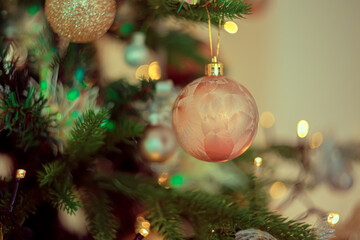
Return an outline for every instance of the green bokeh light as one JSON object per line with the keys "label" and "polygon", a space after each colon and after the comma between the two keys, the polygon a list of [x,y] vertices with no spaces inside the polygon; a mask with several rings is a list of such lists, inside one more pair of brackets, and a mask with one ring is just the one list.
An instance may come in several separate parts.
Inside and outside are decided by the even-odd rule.
{"label": "green bokeh light", "polygon": [[105,126],[105,128],[109,131],[113,131],[115,128],[115,122],[111,120],[104,120],[101,124],[100,126],[102,127]]}
{"label": "green bokeh light", "polygon": [[62,117],[62,114],[60,113],[59,112],[56,116],[57,120],[59,120],[60,121]]}
{"label": "green bokeh light", "polygon": [[85,72],[83,68],[77,68],[75,71],[74,76],[75,74],[75,80],[81,83],[82,83],[84,78]]}
{"label": "green bokeh light", "polygon": [[79,112],[76,110],[75,109],[72,113],[72,115],[75,119],[76,118],[79,116]]}
{"label": "green bokeh light", "polygon": [[41,81],[40,84],[41,91],[42,89],[43,91],[47,89],[48,85],[49,84],[45,81]]}
{"label": "green bokeh light", "polygon": [[27,13],[31,15],[34,15],[40,11],[40,5],[38,4],[34,4],[30,5],[27,9]]}
{"label": "green bokeh light", "polygon": [[181,187],[183,185],[184,181],[184,176],[180,174],[175,174],[177,175],[173,175],[170,180],[170,183],[172,187]]}
{"label": "green bokeh light", "polygon": [[120,30],[123,35],[127,35],[131,34],[134,30],[134,27],[132,23],[130,22],[126,22],[128,23],[124,23],[121,27],[121,30]]}
{"label": "green bokeh light", "polygon": [[73,90],[69,90],[67,94],[67,98],[69,101],[73,101],[77,99],[80,95],[80,91],[77,89],[71,89]]}

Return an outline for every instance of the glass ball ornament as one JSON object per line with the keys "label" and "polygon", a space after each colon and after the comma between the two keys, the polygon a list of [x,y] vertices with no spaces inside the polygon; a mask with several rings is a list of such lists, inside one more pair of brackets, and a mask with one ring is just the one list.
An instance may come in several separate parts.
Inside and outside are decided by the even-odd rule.
{"label": "glass ball ornament", "polygon": [[124,54],[125,62],[131,66],[135,67],[139,66],[145,62],[149,55],[147,47],[145,45],[145,37],[144,33],[138,32],[136,32],[133,37],[132,43],[125,48]]}
{"label": "glass ball ornament", "polygon": [[177,145],[176,138],[171,128],[161,125],[150,126],[145,132],[144,137],[140,142],[140,153],[143,158],[150,162],[163,162],[171,158],[176,151]]}
{"label": "glass ball ornament", "polygon": [[220,162],[230,160],[240,155],[248,149],[257,133],[259,115],[255,101],[249,91],[241,84],[222,75],[222,64],[217,62],[215,57],[212,63],[208,64],[206,72],[207,76],[202,77],[193,81],[181,90],[174,104],[172,112],[172,124],[179,144],[187,153],[200,160],[211,162]]}
{"label": "glass ball ornament", "polygon": [[67,39],[72,42],[82,43],[94,41],[105,34],[111,26],[114,20],[116,11],[116,4],[114,0],[45,0],[45,11],[48,22],[54,31],[60,36]]}
{"label": "glass ball ornament", "polygon": [[235,236],[235,240],[275,240],[277,239],[268,233],[257,229],[245,229],[247,230],[242,230],[237,232]]}

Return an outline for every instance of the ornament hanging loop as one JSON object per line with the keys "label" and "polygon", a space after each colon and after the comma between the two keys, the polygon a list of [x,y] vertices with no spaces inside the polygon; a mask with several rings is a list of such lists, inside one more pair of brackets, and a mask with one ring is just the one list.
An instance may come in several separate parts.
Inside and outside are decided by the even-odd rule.
{"label": "ornament hanging loop", "polygon": [[216,56],[213,55],[212,37],[211,32],[211,19],[209,11],[207,6],[204,8],[206,8],[208,16],[209,39],[211,56],[211,63],[207,64],[205,67],[205,75],[208,76],[222,76],[223,74],[223,64],[220,62],[218,62],[219,51],[220,45],[220,35],[221,27],[222,13],[219,19],[219,25],[218,34],[217,45]]}

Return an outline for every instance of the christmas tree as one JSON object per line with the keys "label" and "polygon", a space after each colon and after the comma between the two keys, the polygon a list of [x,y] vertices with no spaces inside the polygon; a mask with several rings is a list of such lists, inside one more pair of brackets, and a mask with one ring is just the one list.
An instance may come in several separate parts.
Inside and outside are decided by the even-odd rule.
{"label": "christmas tree", "polygon": [[[259,118],[255,101],[245,87],[226,77],[222,63],[218,61],[222,28],[235,33],[238,27],[230,20],[243,18],[252,12],[252,4],[237,0],[112,0],[24,0],[1,2],[0,82],[1,98],[1,122],[0,143],[1,160],[7,164],[2,172],[0,190],[0,209],[1,239],[142,239],[152,233],[167,239],[324,239],[331,238],[332,230],[327,224],[316,228],[302,222],[288,219],[271,211],[266,207],[268,202],[263,186],[270,183],[260,177],[262,159],[258,156],[271,152],[285,158],[299,161],[304,172],[308,173],[307,145],[292,146],[272,145],[262,148],[249,148],[256,133]],[[235,176],[232,185],[222,182],[201,184],[204,180],[201,169],[194,169],[189,179],[177,168],[184,155],[210,162],[234,160],[226,174]],[[119,53],[132,71],[127,77],[119,78],[104,75],[105,63],[100,63],[100,50],[107,44],[123,43],[127,45]],[[192,23],[200,23],[210,31],[210,44],[203,43],[184,30]],[[302,175],[292,184],[295,195],[307,187]],[[218,31],[217,45],[213,48],[211,29]],[[306,133],[306,122],[298,127],[299,136]],[[208,64],[205,77],[201,77],[204,64]],[[119,72],[127,68],[119,62]],[[208,185],[217,186],[209,191]],[[221,168],[212,163],[211,168]],[[186,151],[180,150],[176,142]]]}

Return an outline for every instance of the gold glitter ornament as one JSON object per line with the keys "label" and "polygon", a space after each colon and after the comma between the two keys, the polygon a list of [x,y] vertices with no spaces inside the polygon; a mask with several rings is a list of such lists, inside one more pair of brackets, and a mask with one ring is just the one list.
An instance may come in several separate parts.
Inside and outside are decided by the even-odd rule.
{"label": "gold glitter ornament", "polygon": [[116,5],[114,0],[45,0],[45,11],[48,21],[53,29],[58,35],[67,39],[72,42],[82,43],[94,41],[102,36],[106,33],[113,23],[116,11]]}

